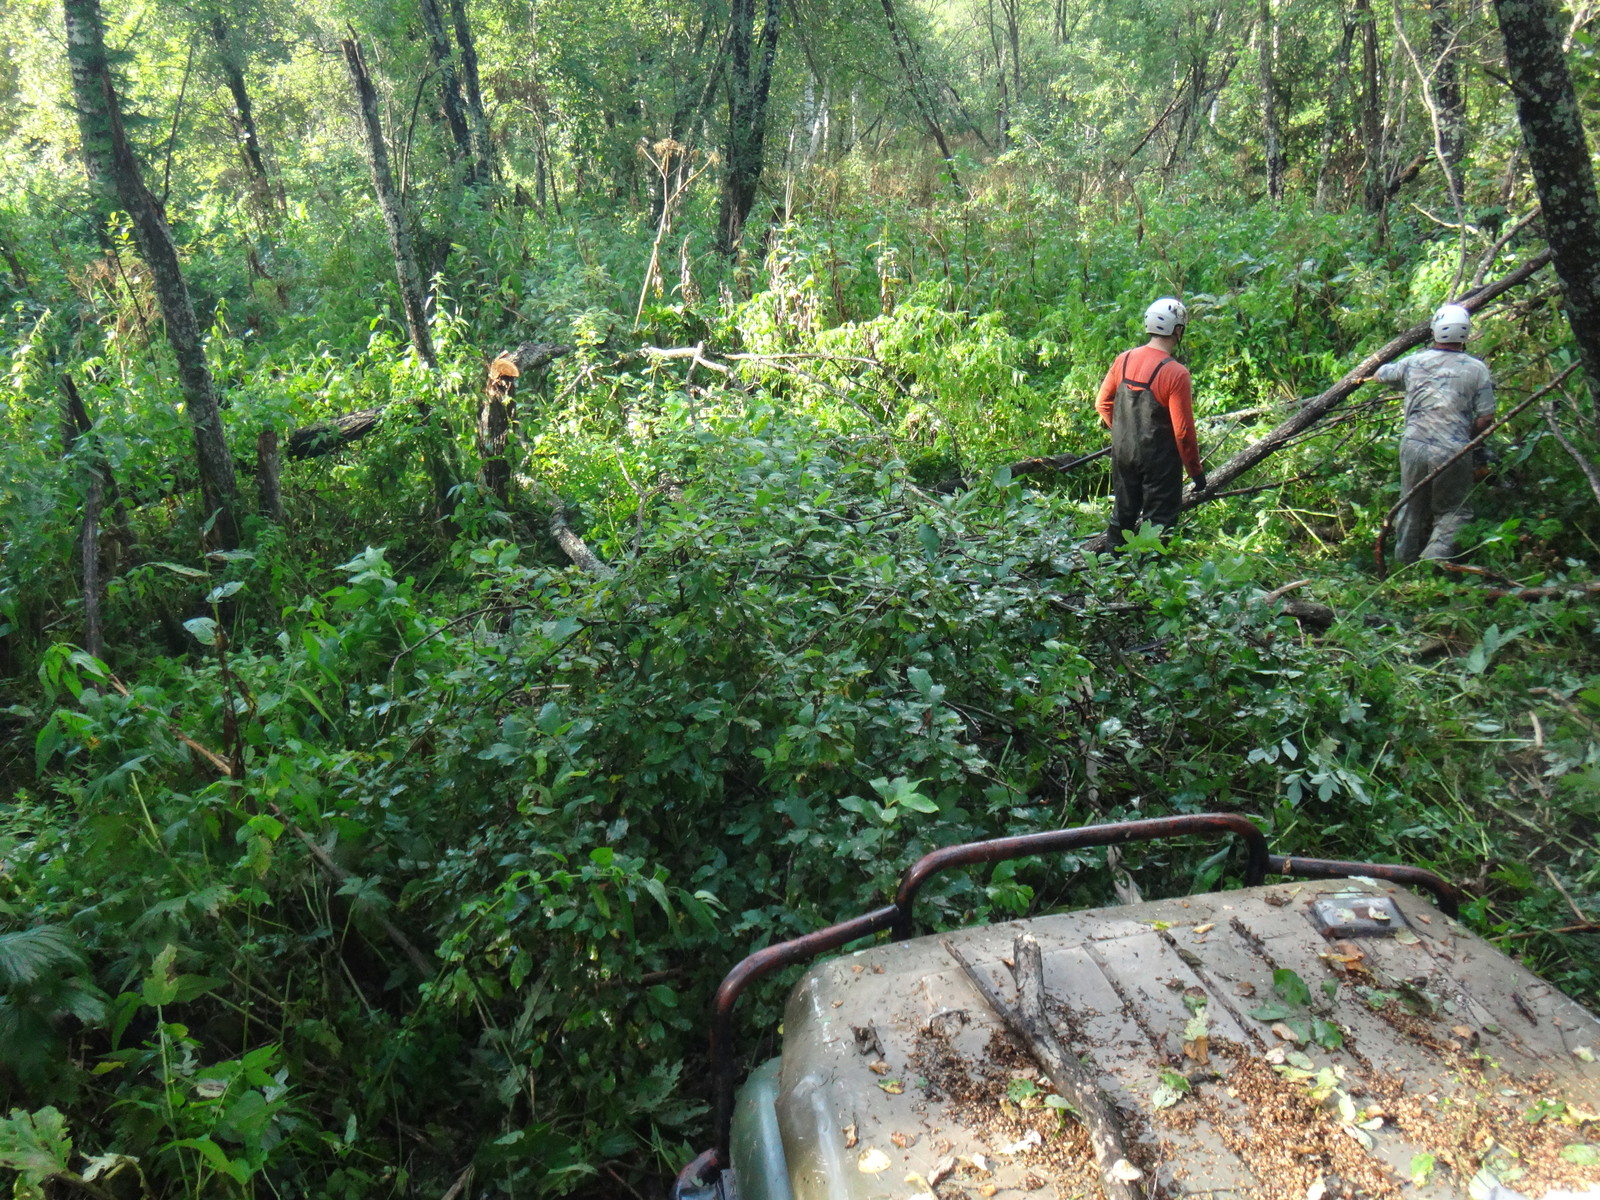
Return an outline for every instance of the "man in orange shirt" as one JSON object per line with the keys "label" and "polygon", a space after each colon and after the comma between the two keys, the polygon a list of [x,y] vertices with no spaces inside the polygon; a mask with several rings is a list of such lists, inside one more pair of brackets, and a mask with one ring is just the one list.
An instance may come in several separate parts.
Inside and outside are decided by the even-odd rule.
{"label": "man in orange shirt", "polygon": [[1136,532],[1145,520],[1168,531],[1175,526],[1181,503],[1183,467],[1201,492],[1207,487],[1198,447],[1192,410],[1191,372],[1172,357],[1187,326],[1187,308],[1177,299],[1161,298],[1150,305],[1145,314],[1145,330],[1152,335],[1148,343],[1120,354],[1102,382],[1096,403],[1097,412],[1112,434],[1114,508],[1108,534],[1114,551],[1123,546],[1123,531]]}

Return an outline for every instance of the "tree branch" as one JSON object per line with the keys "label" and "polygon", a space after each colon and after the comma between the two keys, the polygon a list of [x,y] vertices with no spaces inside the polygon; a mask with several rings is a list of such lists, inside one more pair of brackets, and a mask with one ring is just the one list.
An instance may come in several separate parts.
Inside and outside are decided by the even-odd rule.
{"label": "tree branch", "polygon": [[942,947],[960,966],[977,990],[1010,1032],[1020,1039],[1043,1069],[1057,1092],[1072,1105],[1090,1136],[1107,1200],[1142,1200],[1145,1192],[1134,1183],[1144,1175],[1128,1160],[1121,1123],[1113,1107],[1085,1066],[1061,1044],[1044,1010],[1042,956],[1038,943],[1030,934],[1022,933],[1014,940],[1012,975],[1018,989],[1018,1002],[1014,1007],[1003,999],[991,981],[957,950],[949,939],[942,939]]}

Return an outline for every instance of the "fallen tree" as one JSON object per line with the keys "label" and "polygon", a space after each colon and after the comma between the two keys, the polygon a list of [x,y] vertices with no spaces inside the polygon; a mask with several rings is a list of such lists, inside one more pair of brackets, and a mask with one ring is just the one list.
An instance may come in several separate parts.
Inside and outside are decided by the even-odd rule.
{"label": "fallen tree", "polygon": [[[1432,338],[1430,323],[1422,322],[1411,327],[1364,358],[1332,386],[1317,396],[1307,400],[1275,428],[1208,473],[1207,490],[1191,489],[1184,499],[1184,509],[1192,508],[1213,498],[1213,494],[1291,442],[1294,438],[1320,421],[1345,401],[1381,366],[1392,361]],[[1455,301],[1470,312],[1475,312],[1505,292],[1526,282],[1551,261],[1550,252],[1546,249],[1521,267]]]}
{"label": "fallen tree", "polygon": [[[498,408],[492,418],[480,413],[480,450],[485,444],[483,430],[487,422],[489,428],[488,444],[493,447],[498,436],[499,453],[503,456],[511,412],[510,399],[515,389],[515,379],[572,352],[571,345],[526,341],[496,356],[490,365],[489,388],[504,393],[495,398]],[[286,440],[287,458],[298,460],[330,455],[367,436],[379,426],[387,410],[383,408],[363,408],[292,430]],[[512,375],[504,371],[505,363],[515,369]],[[485,407],[491,407],[486,396]]]}

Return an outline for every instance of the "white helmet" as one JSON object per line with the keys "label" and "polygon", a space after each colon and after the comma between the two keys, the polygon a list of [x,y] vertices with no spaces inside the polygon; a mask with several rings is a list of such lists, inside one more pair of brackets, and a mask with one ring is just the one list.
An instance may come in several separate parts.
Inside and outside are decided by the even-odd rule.
{"label": "white helmet", "polygon": [[1467,341],[1471,332],[1471,320],[1469,312],[1463,306],[1452,304],[1445,304],[1432,316],[1431,329],[1435,342],[1442,344],[1461,344]]}
{"label": "white helmet", "polygon": [[1157,300],[1148,307],[1145,314],[1145,329],[1148,333],[1161,336],[1173,336],[1188,324],[1186,307],[1182,302],[1174,298],[1162,298]]}

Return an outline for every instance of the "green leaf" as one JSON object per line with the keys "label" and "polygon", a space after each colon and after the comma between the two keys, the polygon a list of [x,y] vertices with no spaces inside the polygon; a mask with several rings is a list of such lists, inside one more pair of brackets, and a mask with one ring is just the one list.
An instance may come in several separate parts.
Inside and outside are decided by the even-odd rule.
{"label": "green leaf", "polygon": [[1565,1145],[1559,1153],[1561,1158],[1566,1162],[1581,1166],[1595,1166],[1600,1165],[1600,1147],[1592,1144],[1573,1143]]}
{"label": "green leaf", "polygon": [[1311,993],[1309,988],[1301,977],[1292,969],[1280,968],[1273,971],[1273,987],[1276,994],[1287,1004],[1298,1007],[1308,1006],[1311,1001]]}
{"label": "green leaf", "polygon": [[206,596],[206,603],[215,604],[236,594],[246,586],[243,581],[229,581],[212,589]]}
{"label": "green leaf", "polygon": [[43,925],[0,934],[0,988],[12,988],[38,982],[49,977],[76,970],[83,966],[84,960],[74,936],[61,926]]}
{"label": "green leaf", "polygon": [[154,959],[150,973],[143,982],[141,993],[145,1004],[150,1007],[159,1007],[171,1003],[178,995],[179,987],[173,968],[177,947],[169,943]]}
{"label": "green leaf", "polygon": [[216,646],[218,638],[218,629],[217,622],[211,617],[196,617],[183,622],[184,627],[204,646]]}
{"label": "green leaf", "polygon": [[35,764],[37,773],[43,775],[46,768],[65,740],[65,731],[62,722],[57,715],[52,715],[41,728],[35,743]]}
{"label": "green leaf", "polygon": [[1008,1084],[1006,1094],[1008,1100],[1019,1105],[1038,1094],[1040,1090],[1038,1086],[1034,1081],[1024,1078],[1013,1078]]}
{"label": "green leaf", "polygon": [[37,1186],[53,1176],[68,1172],[72,1151],[72,1143],[62,1115],[53,1107],[46,1107],[31,1113],[15,1109],[8,1118],[0,1121],[0,1167],[20,1173],[21,1181]]}
{"label": "green leaf", "polygon": [[1250,1011],[1249,1015],[1256,1019],[1266,1022],[1275,1022],[1293,1015],[1294,1010],[1285,1004],[1269,1001]]}
{"label": "green leaf", "polygon": [[1436,1162],[1435,1156],[1430,1153],[1423,1152],[1414,1155],[1410,1161],[1409,1172],[1413,1184],[1419,1187],[1424,1186],[1429,1180],[1435,1168]]}
{"label": "green leaf", "polygon": [[1314,1018],[1311,1022],[1311,1040],[1323,1048],[1331,1051],[1341,1049],[1344,1044],[1343,1031],[1338,1025],[1330,1021]]}
{"label": "green leaf", "polygon": [[166,561],[158,561],[148,565],[161,568],[173,573],[187,578],[200,579],[209,579],[207,571],[180,564]]}
{"label": "green leaf", "polygon": [[196,1150],[212,1169],[242,1185],[247,1183],[252,1173],[246,1160],[231,1159],[216,1142],[209,1137],[179,1139],[168,1144],[173,1148],[188,1148]]}

